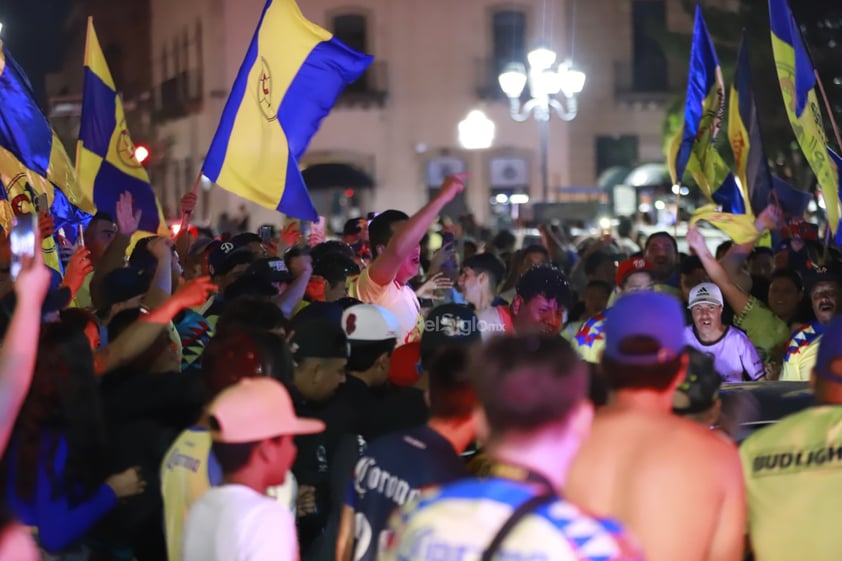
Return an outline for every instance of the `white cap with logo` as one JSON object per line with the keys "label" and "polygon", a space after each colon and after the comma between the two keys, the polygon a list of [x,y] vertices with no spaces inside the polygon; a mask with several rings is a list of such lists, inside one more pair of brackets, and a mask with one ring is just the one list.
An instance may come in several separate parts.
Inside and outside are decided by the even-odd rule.
{"label": "white cap with logo", "polygon": [[691,290],[689,296],[689,302],[688,309],[691,309],[697,305],[702,304],[712,304],[720,306],[724,306],[723,297],[721,291],[717,285],[709,282],[705,282],[695,286]]}
{"label": "white cap with logo", "polygon": [[348,307],[343,313],[341,324],[349,341],[384,341],[390,339],[397,339],[401,331],[400,324],[396,316],[386,308],[372,304],[359,304]]}

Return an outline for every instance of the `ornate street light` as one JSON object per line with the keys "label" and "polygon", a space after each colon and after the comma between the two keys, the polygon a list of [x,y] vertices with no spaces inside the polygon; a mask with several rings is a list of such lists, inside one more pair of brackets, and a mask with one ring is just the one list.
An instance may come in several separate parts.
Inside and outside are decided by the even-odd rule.
{"label": "ornate street light", "polygon": [[[557,55],[554,51],[544,47],[540,47],[527,54],[529,66],[528,72],[522,63],[510,63],[498,77],[501,88],[510,100],[510,114],[515,121],[524,122],[532,115],[539,122],[541,153],[541,170],[543,198],[544,202],[549,202],[548,157],[549,122],[553,111],[563,121],[571,121],[576,117],[578,109],[577,96],[584,88],[586,77],[584,73],[574,68],[570,62],[563,62],[554,68]],[[527,84],[529,88],[530,99],[522,104],[520,98]]]}

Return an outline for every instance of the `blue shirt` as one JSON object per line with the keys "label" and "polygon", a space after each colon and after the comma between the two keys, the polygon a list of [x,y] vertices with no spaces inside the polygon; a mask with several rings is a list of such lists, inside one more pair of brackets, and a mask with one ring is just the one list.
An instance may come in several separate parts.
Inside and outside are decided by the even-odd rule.
{"label": "blue shirt", "polygon": [[467,475],[464,464],[448,440],[428,426],[418,427],[386,435],[370,443],[365,453],[357,463],[346,497],[346,504],[355,510],[355,535],[354,561],[376,561],[380,542],[392,511],[418,496],[421,490],[426,487],[452,482]]}
{"label": "blue shirt", "polygon": [[47,438],[42,439],[42,448],[39,453],[35,491],[32,500],[18,496],[14,485],[17,466],[18,450],[16,445],[11,451],[11,458],[7,482],[8,503],[16,518],[24,524],[38,528],[38,540],[42,547],[49,551],[58,551],[72,545],[88,531],[99,519],[116,505],[117,498],[112,488],[103,483],[85,500],[73,501],[67,496],[56,492],[56,484],[62,481],[68,455],[68,446],[64,437],[59,437],[53,465],[54,478],[50,477],[47,470],[48,454]]}

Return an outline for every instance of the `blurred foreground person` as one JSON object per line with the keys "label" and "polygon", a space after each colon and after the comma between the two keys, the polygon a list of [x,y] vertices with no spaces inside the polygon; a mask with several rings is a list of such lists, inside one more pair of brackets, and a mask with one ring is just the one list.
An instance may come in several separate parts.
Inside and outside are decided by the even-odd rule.
{"label": "blurred foreground person", "polygon": [[602,363],[605,378],[613,393],[608,403],[595,417],[590,438],[585,443],[570,472],[567,498],[597,514],[616,517],[641,541],[647,561],[737,561],[742,559],[745,518],[744,488],[738,454],[731,444],[700,425],[672,414],[675,389],[684,381],[688,360],[684,351],[683,312],[677,299],[667,294],[644,292],[621,296],[607,317],[605,328],[605,348]]}
{"label": "blurred foreground person", "polygon": [[815,391],[815,406],[789,416],[749,437],[740,448],[746,483],[748,507],[748,526],[750,543],[757,561],[803,559],[813,561],[826,561],[838,559],[842,548],[842,539],[837,522],[838,498],[837,491],[842,483],[842,388],[842,318],[836,316],[827,327],[822,336],[810,382]]}
{"label": "blurred foreground person", "polygon": [[299,558],[294,517],[290,509],[265,495],[267,488],[282,484],[297,452],[293,439],[294,435],[315,433],[324,429],[324,424],[316,420],[297,418],[288,392],[280,382],[267,377],[243,380],[223,391],[209,407],[210,424],[213,441],[213,452],[219,463],[223,476],[223,485],[209,490],[191,508],[185,525],[182,558],[186,561],[225,561],[252,560],[295,561]]}
{"label": "blurred foreground person", "polygon": [[566,560],[629,560],[642,558],[616,522],[593,518],[560,496],[565,484],[567,468],[587,435],[594,411],[586,396],[588,385],[587,370],[568,343],[558,336],[532,335],[494,339],[473,355],[469,368],[487,425],[486,441],[488,453],[493,462],[488,479],[466,479],[422,495],[419,501],[395,514],[389,528],[395,533],[385,537],[380,560],[418,561],[435,558],[457,559],[469,551],[474,559],[484,550],[487,558]]}

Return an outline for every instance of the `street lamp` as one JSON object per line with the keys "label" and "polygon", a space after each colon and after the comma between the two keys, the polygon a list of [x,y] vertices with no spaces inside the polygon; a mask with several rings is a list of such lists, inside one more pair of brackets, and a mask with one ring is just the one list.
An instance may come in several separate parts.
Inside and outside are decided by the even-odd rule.
{"label": "street lamp", "polygon": [[[542,189],[544,202],[549,202],[548,155],[549,122],[553,110],[563,121],[571,121],[576,117],[578,108],[576,96],[583,90],[586,78],[584,73],[574,68],[570,62],[563,62],[553,67],[557,56],[555,52],[545,47],[540,47],[527,54],[529,66],[528,72],[522,63],[510,63],[498,77],[500,87],[510,100],[510,115],[516,122],[525,122],[531,113],[539,124],[540,137]],[[521,105],[520,97],[528,84],[530,99]]]}
{"label": "street lamp", "polygon": [[471,110],[465,119],[458,124],[458,133],[459,141],[463,148],[470,150],[478,150],[490,148],[493,142],[495,134],[495,124],[480,110]]}

